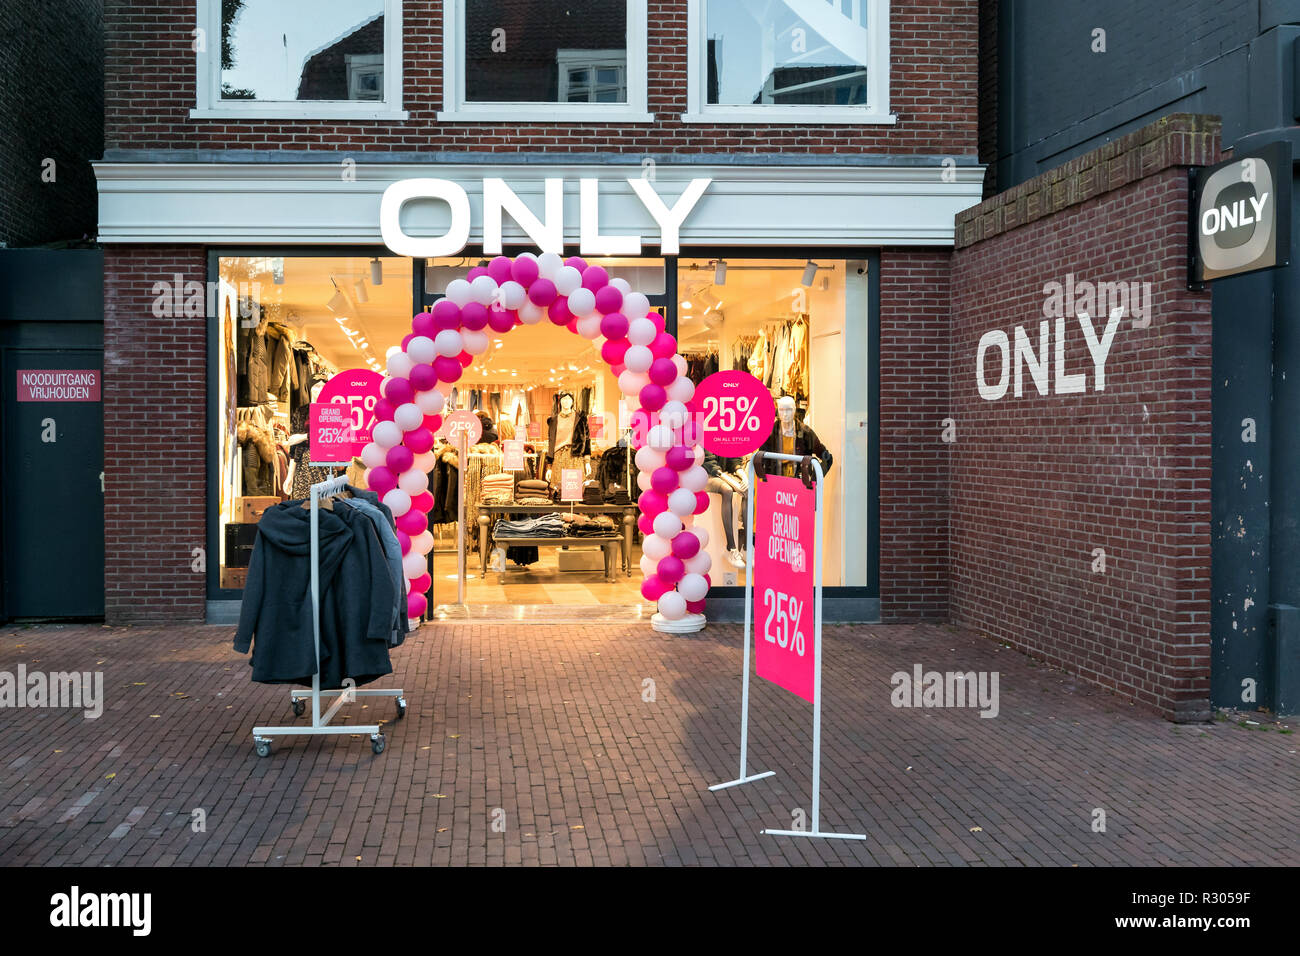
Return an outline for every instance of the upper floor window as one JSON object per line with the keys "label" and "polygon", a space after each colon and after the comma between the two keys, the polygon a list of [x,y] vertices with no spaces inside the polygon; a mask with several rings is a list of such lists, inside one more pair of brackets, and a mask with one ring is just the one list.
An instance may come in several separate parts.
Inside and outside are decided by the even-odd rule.
{"label": "upper floor window", "polygon": [[544,3],[509,0],[444,0],[444,108],[438,119],[446,121],[546,121],[649,122],[653,118],[646,113],[646,0],[560,0]]}
{"label": "upper floor window", "polygon": [[775,0],[761,4],[740,0],[689,0],[688,83],[688,121],[706,122],[859,123],[893,123],[888,112],[889,46],[888,0]]}
{"label": "upper floor window", "polygon": [[197,0],[198,20],[193,45],[198,59],[196,108],[190,112],[193,118],[284,118],[395,119],[407,117],[401,106],[401,0]]}

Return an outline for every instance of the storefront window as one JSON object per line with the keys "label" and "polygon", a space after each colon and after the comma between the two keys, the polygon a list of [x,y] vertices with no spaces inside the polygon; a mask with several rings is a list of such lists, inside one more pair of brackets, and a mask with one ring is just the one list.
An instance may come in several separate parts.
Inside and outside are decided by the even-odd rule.
{"label": "storefront window", "polygon": [[[691,378],[698,383],[715,371],[736,369],[751,372],[767,386],[780,410],[787,409],[789,423],[784,430],[779,414],[766,450],[780,452],[793,445],[798,453],[817,453],[828,468],[824,493],[824,585],[863,586],[867,583],[866,552],[868,503],[867,414],[867,311],[865,263],[851,260],[746,260],[682,259],[678,265],[678,341]],[[713,582],[719,585],[744,585],[745,461],[708,456],[704,465],[710,473],[710,510],[699,519],[710,531],[709,549],[714,558]]]}

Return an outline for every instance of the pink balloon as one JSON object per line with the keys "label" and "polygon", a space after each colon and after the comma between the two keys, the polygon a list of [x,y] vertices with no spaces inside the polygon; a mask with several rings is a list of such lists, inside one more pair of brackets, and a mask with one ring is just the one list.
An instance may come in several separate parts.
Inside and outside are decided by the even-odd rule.
{"label": "pink balloon", "polygon": [[664,594],[672,588],[669,585],[661,580],[656,575],[643,581],[641,588],[641,594],[648,601],[655,602]]}
{"label": "pink balloon", "polygon": [[423,363],[414,366],[409,377],[409,381],[414,391],[427,391],[433,389],[437,383],[437,375],[432,365]]}
{"label": "pink balloon", "polygon": [[412,332],[403,337],[401,342],[401,346],[402,350],[406,349],[412,339],[416,337],[416,333]]}
{"label": "pink balloon", "polygon": [[657,565],[657,577],[666,583],[674,584],[682,578],[685,573],[685,567],[681,559],[672,554],[661,559]]}
{"label": "pink balloon", "polygon": [[617,379],[626,369],[622,362],[620,362],[610,366],[611,374]]}
{"label": "pink balloon", "polygon": [[663,315],[656,311],[650,311],[647,316],[655,326],[658,332],[662,333],[665,329],[665,321]]}
{"label": "pink balloon", "polygon": [[667,509],[667,496],[657,491],[651,490],[642,493],[638,500],[638,507],[643,514],[653,518]]}
{"label": "pink balloon", "polygon": [[623,294],[616,286],[606,284],[595,292],[596,310],[606,315],[617,312],[621,308],[623,301]]}
{"label": "pink balloon", "polygon": [[477,302],[470,302],[460,309],[460,323],[464,328],[472,330],[480,330],[487,326],[490,320],[490,314],[487,307]]}
{"label": "pink balloon", "polygon": [[588,267],[586,261],[580,257],[575,256],[564,260],[564,265],[575,268],[581,273]]}
{"label": "pink balloon", "polygon": [[603,316],[600,325],[600,330],[602,335],[611,340],[620,339],[626,336],[629,326],[629,320],[621,313],[615,311]]}
{"label": "pink balloon", "polygon": [[422,594],[427,593],[432,584],[432,579],[427,572],[409,580],[409,593]]}
{"label": "pink balloon", "polygon": [[642,514],[638,517],[637,526],[643,535],[650,535],[654,533],[653,520],[648,514]]}
{"label": "pink balloon", "polygon": [[473,363],[473,357],[469,352],[462,351],[456,358],[462,368],[469,368]]}
{"label": "pink balloon", "polygon": [[480,276],[486,275],[490,274],[487,268],[480,266],[475,266],[469,270],[465,280],[471,282]]}
{"label": "pink balloon", "polygon": [[408,594],[407,601],[407,607],[408,617],[413,618],[417,618],[423,615],[428,606],[426,597],[420,593],[413,592]]}
{"label": "pink balloon", "polygon": [[551,322],[556,325],[568,325],[574,318],[573,313],[568,309],[567,302],[563,297],[557,297],[550,304],[548,308],[548,317]]}
{"label": "pink balloon", "polygon": [[426,530],[428,525],[427,516],[417,511],[410,510],[396,519],[396,526],[410,537],[417,536]]}
{"label": "pink balloon", "polygon": [[503,309],[492,308],[488,313],[487,323],[496,333],[504,333],[509,331],[514,328],[514,314]]}
{"label": "pink balloon", "polygon": [[695,463],[695,458],[690,449],[682,446],[673,446],[666,453],[666,463],[668,467],[676,471],[681,471],[691,468]]}
{"label": "pink balloon", "polygon": [[554,284],[551,280],[539,277],[528,287],[528,299],[539,307],[547,307],[555,300],[558,293]]}
{"label": "pink balloon", "polygon": [[539,277],[539,268],[535,259],[521,257],[514,260],[511,266],[511,277],[518,283],[527,288]]}
{"label": "pink balloon", "polygon": [[674,337],[661,330],[651,344],[650,347],[652,353],[656,359],[669,359],[676,353],[677,343]]}
{"label": "pink balloon", "polygon": [[703,599],[699,601],[688,601],[686,606],[689,613],[696,613],[694,614],[704,613],[706,607],[706,603]]}
{"label": "pink balloon", "polygon": [[432,308],[431,313],[434,322],[435,332],[439,331],[458,328],[461,322],[461,309],[449,299],[443,298],[436,302]]}
{"label": "pink balloon", "polygon": [[[660,467],[653,472],[651,478],[651,484],[654,491],[666,496],[679,486],[679,474],[670,467]],[[401,471],[406,469],[397,469]]]}
{"label": "pink balloon", "polygon": [[700,549],[699,538],[693,533],[682,533],[677,535],[671,540],[672,554],[684,561],[696,555]]}
{"label": "pink balloon", "polygon": [[433,314],[429,312],[422,312],[413,317],[412,323],[413,334],[431,338],[435,337],[438,330]]}
{"label": "pink balloon", "polygon": [[366,477],[369,489],[375,492],[381,497],[397,486],[397,476],[390,468],[381,465],[371,469]]}
{"label": "pink balloon", "polygon": [[622,364],[624,356],[631,344],[627,339],[608,339],[601,347],[601,354],[604,361],[612,366]]}
{"label": "pink balloon", "polygon": [[665,387],[671,384],[678,376],[677,368],[669,358],[661,357],[655,359],[651,365],[648,373],[652,383]]}
{"label": "pink balloon", "polygon": [[650,411],[657,411],[662,408],[667,401],[667,396],[663,387],[657,384],[651,383],[644,386],[639,393],[641,407]]}
{"label": "pink balloon", "polygon": [[704,492],[697,492],[695,496],[696,498],[696,506],[693,512],[696,515],[704,514],[708,509],[710,504],[708,494]]}
{"label": "pink balloon", "polygon": [[416,454],[422,454],[432,449],[434,442],[434,433],[424,426],[405,433],[402,442]]}
{"label": "pink balloon", "polygon": [[423,427],[428,429],[431,433],[436,433],[442,424],[443,418],[440,414],[426,414],[423,419]]}
{"label": "pink balloon", "polygon": [[411,382],[403,378],[391,378],[384,385],[383,392],[386,399],[396,407],[413,401],[414,393]]}
{"label": "pink balloon", "polygon": [[410,551],[411,545],[411,538],[405,532],[398,528],[396,534],[401,550],[404,555]]}
{"label": "pink balloon", "polygon": [[608,284],[609,278],[607,271],[603,268],[597,265],[590,265],[582,272],[582,286],[594,292]]}
{"label": "pink balloon", "polygon": [[438,356],[434,361],[433,366],[440,382],[455,382],[462,376],[463,368],[457,359],[443,356]]}
{"label": "pink balloon", "polygon": [[511,279],[512,275],[512,262],[508,257],[502,256],[497,256],[490,261],[487,268],[488,273],[499,285]]}
{"label": "pink balloon", "polygon": [[393,474],[399,475],[411,468],[414,462],[414,453],[403,444],[398,444],[389,449],[386,458],[386,465]]}
{"label": "pink balloon", "polygon": [[431,511],[435,503],[432,495],[429,491],[424,491],[417,495],[412,497],[412,508],[426,514]]}
{"label": "pink balloon", "polygon": [[374,414],[377,421],[392,421],[395,410],[395,406],[385,398],[381,398],[376,401],[374,410]]}

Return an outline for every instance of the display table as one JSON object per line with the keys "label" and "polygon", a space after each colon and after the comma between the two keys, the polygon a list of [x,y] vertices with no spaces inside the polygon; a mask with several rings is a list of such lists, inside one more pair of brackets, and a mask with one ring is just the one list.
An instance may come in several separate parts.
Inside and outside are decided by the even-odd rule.
{"label": "display table", "polygon": [[624,505],[613,504],[591,505],[576,503],[558,503],[543,505],[524,505],[509,503],[486,502],[478,505],[479,544],[482,570],[482,577],[486,578],[491,539],[491,525],[495,516],[514,514],[545,514],[566,512],[587,515],[623,515],[623,534],[619,537],[589,536],[555,537],[503,538],[499,543],[502,547],[559,545],[563,547],[589,545],[600,545],[606,552],[606,579],[613,581],[614,565],[610,559],[610,545],[621,545],[623,570],[630,577],[633,535],[638,513],[636,503]]}

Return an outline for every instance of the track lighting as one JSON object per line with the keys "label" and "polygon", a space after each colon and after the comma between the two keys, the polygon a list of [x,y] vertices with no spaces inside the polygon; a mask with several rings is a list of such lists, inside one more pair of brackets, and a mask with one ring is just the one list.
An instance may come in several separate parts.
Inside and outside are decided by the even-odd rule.
{"label": "track lighting", "polygon": [[332,312],[337,314],[347,309],[347,299],[337,287],[330,300],[326,303],[326,307]]}
{"label": "track lighting", "polygon": [[371,284],[375,286],[381,286],[383,281],[382,262],[377,256],[370,261]]}
{"label": "track lighting", "polygon": [[363,304],[368,302],[368,294],[366,290],[365,282],[364,278],[357,281],[354,285],[354,292],[357,303]]}
{"label": "track lighting", "polygon": [[714,284],[720,286],[725,285],[727,268],[726,262],[722,259],[718,259],[716,263],[715,272]]}
{"label": "track lighting", "polygon": [[814,261],[808,260],[803,272],[801,283],[804,287],[810,287],[815,279],[816,273],[819,267]]}

